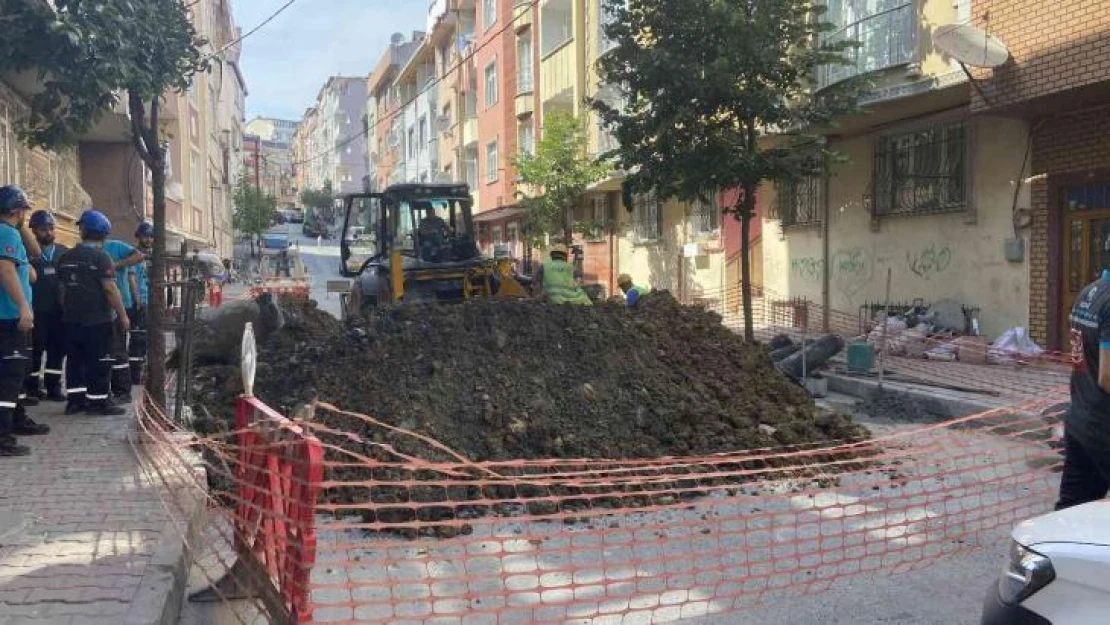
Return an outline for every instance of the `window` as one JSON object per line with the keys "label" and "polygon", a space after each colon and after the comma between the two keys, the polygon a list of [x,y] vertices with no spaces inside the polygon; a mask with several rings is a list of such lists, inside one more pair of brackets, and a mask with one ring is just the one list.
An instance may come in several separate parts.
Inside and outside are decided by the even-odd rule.
{"label": "window", "polygon": [[690,207],[691,211],[689,222],[692,234],[712,234],[718,231],[720,224],[720,209],[717,202],[717,192],[707,193],[707,198],[700,198],[691,203]]}
{"label": "window", "polygon": [[201,197],[203,196],[203,174],[200,167],[200,159],[198,153],[194,152],[191,154],[190,165],[191,191],[192,195],[190,201],[193,205],[198,207],[202,205]]}
{"label": "window", "polygon": [[486,149],[486,157],[485,161],[486,169],[486,174],[485,179],[488,184],[494,182],[498,179],[499,169],[498,143],[496,140],[487,144]]}
{"label": "window", "polygon": [[915,25],[914,1],[910,0],[827,0],[826,20],[834,25],[836,29],[825,36],[827,42],[857,41],[860,47],[847,49],[844,54],[849,61],[847,65],[829,65],[818,69],[818,87],[824,87],[857,75],[908,63],[913,59],[915,44]]}
{"label": "window", "polygon": [[966,209],[968,196],[967,181],[967,140],[964,122],[954,122],[927,126],[914,131],[880,137],[875,148],[873,215],[877,217],[893,215],[952,212]]}
{"label": "window", "polygon": [[522,153],[531,155],[535,153],[534,136],[534,131],[533,118],[529,115],[518,122],[518,138],[519,148]]}
{"label": "window", "polygon": [[820,208],[823,201],[824,179],[821,175],[807,175],[793,180],[784,180],[775,184],[776,198],[773,208],[774,216],[779,219],[781,226],[786,227],[798,225],[807,225],[820,223]]}
{"label": "window", "polygon": [[540,17],[541,55],[545,57],[549,54],[560,48],[573,38],[573,0],[548,0],[541,5]]}
{"label": "window", "polygon": [[466,149],[464,162],[466,181],[471,190],[477,188],[478,182],[478,149],[476,145],[469,145]]}
{"label": "window", "polygon": [[[606,26],[613,22],[616,18],[614,11],[610,10],[607,2],[599,2],[598,37],[598,41],[599,55],[604,54],[616,47],[616,41],[612,40],[606,35],[605,30]],[[627,1],[624,8],[627,8]]]}
{"label": "window", "polygon": [[609,195],[605,193],[593,195],[589,197],[588,211],[585,216],[589,223],[589,229],[586,233],[587,239],[594,241],[599,240],[604,236],[606,229],[610,226],[611,214],[609,200]]}
{"label": "window", "polygon": [[407,135],[408,147],[407,152],[410,158],[415,157],[416,153],[415,131],[413,127],[410,126],[407,131]]}
{"label": "window", "polygon": [[441,116],[441,120],[437,129],[440,132],[449,132],[454,125],[454,122],[452,114],[453,110],[451,104],[448,103],[443,106]]}
{"label": "window", "polygon": [[485,104],[487,108],[494,106],[498,100],[497,69],[496,60],[488,64],[484,70],[485,86]]}
{"label": "window", "polygon": [[662,230],[660,202],[654,193],[636,194],[633,203],[634,230],[638,241],[655,241],[660,237]]}
{"label": "window", "polygon": [[194,207],[192,211],[192,228],[193,232],[199,233],[203,231],[203,211],[198,207]]}
{"label": "window", "polygon": [[422,152],[426,150],[428,139],[428,134],[427,119],[426,115],[422,115],[419,120],[419,150]]}
{"label": "window", "polygon": [[496,4],[497,0],[482,0],[482,5],[483,9],[482,13],[483,25],[487,30],[492,24],[496,22],[497,17]]}
{"label": "window", "polygon": [[518,38],[517,43],[517,93],[527,93],[533,91],[533,74],[532,39],[531,30],[523,32]]}
{"label": "window", "polygon": [[492,243],[495,245],[501,245],[504,241],[503,236],[503,232],[502,227],[498,225],[492,227]]}

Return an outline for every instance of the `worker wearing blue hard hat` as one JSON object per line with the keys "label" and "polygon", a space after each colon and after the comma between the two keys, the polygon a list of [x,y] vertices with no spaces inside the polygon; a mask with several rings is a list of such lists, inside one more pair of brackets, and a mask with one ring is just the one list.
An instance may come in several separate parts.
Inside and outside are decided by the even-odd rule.
{"label": "worker wearing blue hard hat", "polygon": [[91,209],[84,212],[77,222],[81,236],[81,244],[65,253],[58,261],[58,274],[62,289],[63,314],[67,343],[66,377],[67,383],[67,397],[66,414],[88,413],[102,415],[120,415],[125,411],[111,400],[112,350],[118,326],[125,332],[130,328],[116,276],[116,268],[111,257],[104,248],[112,223],[99,211]]}
{"label": "worker wearing blue hard hat", "polygon": [[131,384],[136,385],[141,383],[142,372],[145,364],[147,347],[146,314],[149,304],[150,281],[149,276],[149,267],[154,238],[153,223],[144,220],[137,227],[135,233],[137,248],[144,256],[144,260],[132,267],[137,292],[133,298],[132,306],[128,309],[131,325],[128,348]]}
{"label": "worker wearing blue hard hat", "polygon": [[[115,270],[115,277],[125,310],[132,309],[138,296],[138,284],[132,268],[146,260],[144,254],[133,246],[119,239],[107,238],[103,243],[103,249],[112,260]],[[125,329],[117,322],[112,345],[113,362],[112,369],[112,393],[119,400],[129,400],[131,395],[131,375],[127,344],[129,329]]]}
{"label": "worker wearing blue hard hat", "polygon": [[34,326],[33,299],[31,284],[33,272],[28,253],[28,243],[37,252],[37,246],[25,228],[25,216],[30,207],[30,202],[23,190],[15,185],[0,186],[0,456],[20,456],[30,454],[29,448],[19,444],[15,436],[44,434],[50,430],[47,426],[34,423],[26,414],[23,404],[23,384],[30,362],[31,332]]}
{"label": "worker wearing blue hard hat", "polygon": [[29,225],[40,249],[39,255],[31,257],[31,264],[37,276],[32,288],[35,325],[32,334],[31,368],[26,380],[26,391],[29,403],[44,399],[52,401],[65,401],[66,397],[62,388],[63,363],[65,356],[65,342],[60,295],[60,288],[57,277],[57,261],[69,248],[55,242],[55,219],[51,211],[40,209],[31,214]]}

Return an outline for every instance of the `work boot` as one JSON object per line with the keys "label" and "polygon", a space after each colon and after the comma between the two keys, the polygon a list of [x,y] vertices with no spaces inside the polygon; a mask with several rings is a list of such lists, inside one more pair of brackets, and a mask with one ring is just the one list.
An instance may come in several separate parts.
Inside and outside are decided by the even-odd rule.
{"label": "work boot", "polygon": [[87,414],[95,416],[118,416],[126,414],[126,409],[110,400],[104,400],[91,402],[86,409]]}
{"label": "work boot", "polygon": [[44,435],[49,433],[51,429],[49,425],[43,424],[39,424],[29,417],[25,416],[21,418],[17,418],[13,428],[13,433],[19,435]]}
{"label": "work boot", "polygon": [[0,435],[0,457],[11,457],[26,456],[30,454],[30,448],[18,444],[16,438],[10,435]]}
{"label": "work boot", "polygon": [[70,416],[82,413],[87,410],[87,403],[84,401],[73,401],[68,401],[64,411],[64,415]]}
{"label": "work boot", "polygon": [[63,402],[67,401],[66,394],[59,388],[54,388],[49,390],[45,396],[45,400],[52,402]]}

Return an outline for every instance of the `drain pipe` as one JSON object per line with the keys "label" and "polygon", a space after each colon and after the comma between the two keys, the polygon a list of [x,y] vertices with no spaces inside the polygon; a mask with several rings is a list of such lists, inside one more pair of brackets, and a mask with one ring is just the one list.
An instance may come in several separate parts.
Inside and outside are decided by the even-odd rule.
{"label": "drain pipe", "polygon": [[821,227],[823,268],[822,275],[822,333],[830,333],[830,310],[831,306],[830,283],[831,268],[830,247],[830,230],[829,177],[826,173],[822,178],[823,196],[823,214]]}

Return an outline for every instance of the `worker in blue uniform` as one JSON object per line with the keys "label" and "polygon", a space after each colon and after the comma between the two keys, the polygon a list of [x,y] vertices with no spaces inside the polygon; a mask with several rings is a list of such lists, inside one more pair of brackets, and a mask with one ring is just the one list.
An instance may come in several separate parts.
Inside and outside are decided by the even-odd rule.
{"label": "worker in blue uniform", "polygon": [[128,309],[131,325],[128,348],[131,381],[133,385],[141,384],[143,368],[145,364],[147,347],[146,319],[149,302],[150,282],[149,275],[150,257],[152,252],[154,237],[153,223],[144,220],[137,228],[135,233],[138,250],[144,255],[144,260],[132,268],[137,288],[137,295],[134,299],[133,306]]}
{"label": "worker in blue uniform", "polygon": [[49,210],[38,210],[31,214],[29,222],[31,230],[40,247],[39,255],[30,259],[36,278],[32,285],[33,307],[35,324],[32,334],[31,370],[26,380],[26,393],[29,401],[43,399],[51,401],[65,401],[66,397],[62,387],[63,363],[65,356],[65,343],[59,283],[57,277],[57,261],[69,248],[55,242],[55,218]]}
{"label": "worker in blue uniform", "polygon": [[50,427],[36,423],[28,417],[22,404],[24,379],[30,366],[31,332],[34,326],[31,266],[26,242],[33,239],[24,228],[24,219],[31,206],[26,195],[17,185],[0,186],[0,457],[23,456],[30,453],[30,449],[18,443],[15,435],[36,435],[48,433]]}
{"label": "worker in blue uniform", "polygon": [[[136,299],[137,283],[132,268],[146,260],[142,252],[126,242],[116,239],[103,240],[103,250],[112,260],[114,266],[116,283],[125,309],[131,309]],[[118,319],[112,341],[112,353],[114,361],[112,368],[112,393],[116,399],[127,401],[131,396],[131,381],[130,364],[127,345],[128,331],[122,329]]]}

